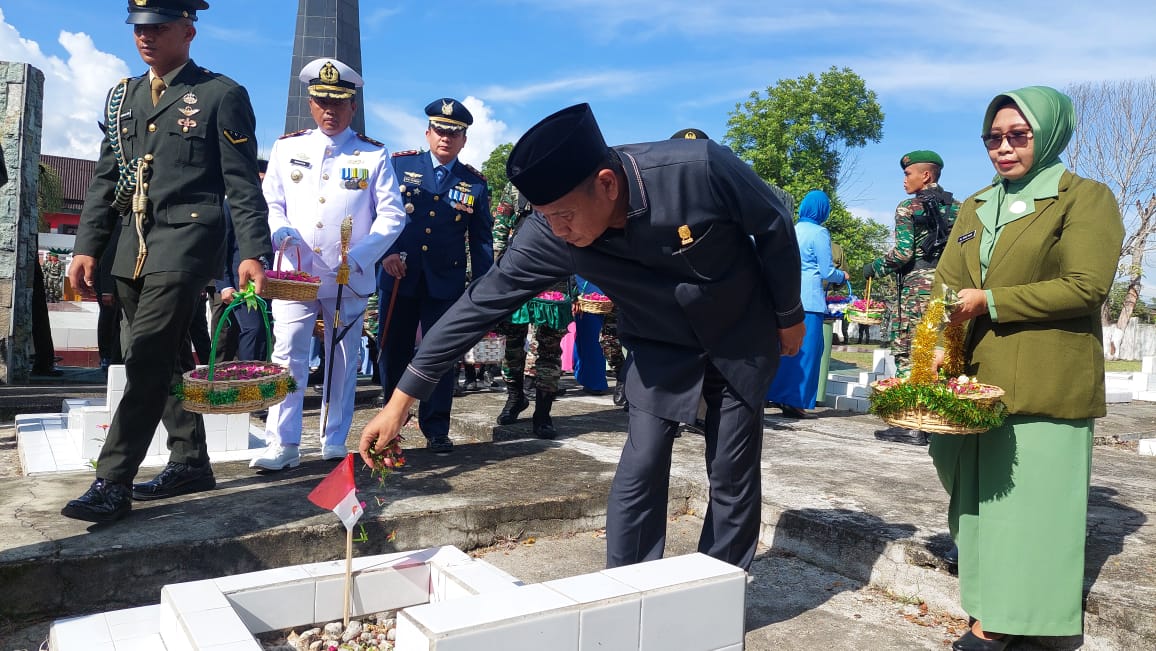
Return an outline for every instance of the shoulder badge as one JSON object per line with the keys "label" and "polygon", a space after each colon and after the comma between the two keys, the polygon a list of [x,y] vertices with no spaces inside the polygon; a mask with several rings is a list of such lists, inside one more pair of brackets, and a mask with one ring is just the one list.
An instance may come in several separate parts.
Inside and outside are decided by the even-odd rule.
{"label": "shoulder badge", "polygon": [[368,143],[378,147],[384,147],[384,144],[361,133],[356,133],[357,137],[361,140]]}
{"label": "shoulder badge", "polygon": [[486,177],[477,169],[471,165],[463,162],[463,166],[477,176],[484,182],[486,181]]}
{"label": "shoulder badge", "polygon": [[234,145],[238,145],[249,141],[249,136],[230,129],[223,129],[223,134],[230,143]]}
{"label": "shoulder badge", "polygon": [[284,139],[299,136],[306,134],[311,130],[308,129],[304,129],[295,132],[284,134],[277,139]]}
{"label": "shoulder badge", "polygon": [[398,151],[392,153],[392,157],[412,156],[421,153],[420,150],[406,150],[404,151]]}

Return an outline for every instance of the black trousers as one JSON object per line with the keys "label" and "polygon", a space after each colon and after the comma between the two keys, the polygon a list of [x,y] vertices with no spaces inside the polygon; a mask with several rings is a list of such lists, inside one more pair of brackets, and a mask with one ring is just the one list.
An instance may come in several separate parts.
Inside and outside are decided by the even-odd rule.
{"label": "black trousers", "polygon": [[[747,405],[731,389],[713,366],[708,365],[703,385],[703,397],[707,405],[705,421],[706,464],[710,490],[709,502],[697,551],[748,570],[757,548],[761,517],[761,478],[760,465],[763,430],[762,405]],[[612,485],[608,503],[606,532],[608,568],[660,559],[664,553],[669,495],[669,480],[673,442],[679,423],[650,414],[631,406],[628,436]]]}
{"label": "black trousers", "polygon": [[54,370],[55,364],[55,354],[47,305],[44,279],[41,267],[38,263],[33,265],[34,271],[33,293],[31,307],[32,334],[34,350],[34,358],[32,366],[32,373],[48,373]]}
{"label": "black trousers", "polygon": [[[423,333],[428,333],[439,318],[452,306],[456,299],[438,299],[425,295],[423,286],[418,289],[419,295],[410,297],[397,296],[388,331],[378,336],[380,372],[385,400],[389,399],[414,355],[416,334],[419,323]],[[448,436],[456,371],[456,367],[441,378],[429,399],[420,402],[418,413],[419,427],[426,438],[434,438]],[[385,315],[379,318],[379,328],[384,328]],[[382,296],[382,304],[388,305],[389,296]]]}
{"label": "black trousers", "polygon": [[184,410],[170,389],[181,380],[181,373],[194,368],[189,338],[189,325],[200,294],[206,285],[206,278],[185,272],[156,272],[135,280],[117,278],[118,293],[129,325],[129,333],[125,361],[127,381],[123,397],[114,415],[97,464],[97,477],[116,482],[132,482],[146,454],[158,423],[163,422],[168,433],[168,445],[171,462],[201,465],[209,461],[203,421],[200,415]]}

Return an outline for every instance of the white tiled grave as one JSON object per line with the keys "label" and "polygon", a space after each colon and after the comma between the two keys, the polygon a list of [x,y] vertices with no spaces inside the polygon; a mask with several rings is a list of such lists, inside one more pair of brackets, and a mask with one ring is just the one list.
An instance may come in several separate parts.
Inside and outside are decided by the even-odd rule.
{"label": "white tiled grave", "polygon": [[[64,472],[91,471],[105,439],[113,415],[123,396],[126,378],[123,364],[108,368],[108,380],[105,399],[64,398],[61,413],[16,415],[18,450],[23,472],[28,475]],[[253,456],[252,448],[264,447],[263,430],[250,424],[249,414],[205,414],[204,419],[208,450],[213,460],[246,460]],[[168,462],[167,433],[163,424],[158,424],[142,466],[163,466]]]}
{"label": "white tiled grave", "polygon": [[[499,569],[449,546],[353,559],[352,618],[398,609],[396,651],[537,651],[543,649],[571,651],[717,651],[743,648],[746,573],[741,569],[701,554],[680,556],[527,586]],[[51,626],[49,651],[261,651],[253,635],[341,619],[343,603],[344,561],[333,561],[165,586],[158,605],[60,620]]]}

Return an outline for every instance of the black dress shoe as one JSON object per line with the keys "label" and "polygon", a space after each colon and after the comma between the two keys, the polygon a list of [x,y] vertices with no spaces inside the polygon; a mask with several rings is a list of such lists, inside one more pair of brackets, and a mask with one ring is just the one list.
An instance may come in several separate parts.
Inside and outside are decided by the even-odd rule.
{"label": "black dress shoe", "polygon": [[133,499],[142,501],[172,497],[211,489],[215,487],[215,479],[211,466],[207,463],[202,466],[193,466],[183,463],[169,462],[161,473],[151,481],[133,485],[132,494]]}
{"label": "black dress shoe", "polygon": [[377,408],[381,408],[385,406],[386,400],[384,395],[377,395],[373,401],[373,406]]}
{"label": "black dress shoe", "polygon": [[625,406],[627,402],[625,394],[625,383],[621,381],[616,381],[613,392],[613,404],[620,406]]}
{"label": "black dress shoe", "polygon": [[929,443],[929,436],[926,432],[898,427],[891,427],[883,430],[877,430],[874,434],[875,438],[879,440],[921,446],[927,446]]}
{"label": "black dress shoe", "polygon": [[999,639],[992,639],[986,640],[977,636],[969,629],[965,634],[952,643],[952,649],[955,651],[1003,651],[1014,638],[1016,636],[1006,635]]}
{"label": "black dress shoe", "polygon": [[782,404],[780,408],[784,417],[795,419],[806,419],[811,416],[804,410],[790,405]]}
{"label": "black dress shoe", "polygon": [[427,443],[427,448],[432,452],[436,454],[447,454],[453,451],[453,443],[446,435],[429,439]]}
{"label": "black dress shoe", "polygon": [[951,565],[958,565],[959,559],[959,550],[957,546],[953,544],[951,548],[942,555],[942,559],[947,563]]}
{"label": "black dress shoe", "polygon": [[128,485],[97,478],[85,493],[79,498],[69,501],[66,506],[62,509],[61,514],[66,517],[96,523],[103,523],[112,522],[125,516],[130,512],[132,500]]}

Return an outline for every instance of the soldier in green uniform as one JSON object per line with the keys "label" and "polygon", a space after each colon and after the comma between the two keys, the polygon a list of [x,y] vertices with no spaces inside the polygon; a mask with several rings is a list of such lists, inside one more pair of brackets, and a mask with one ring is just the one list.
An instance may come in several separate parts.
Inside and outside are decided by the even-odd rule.
{"label": "soldier in green uniform", "polygon": [[[863,269],[864,279],[896,274],[898,293],[894,301],[889,301],[886,318],[888,339],[899,377],[907,375],[910,370],[911,339],[930,298],[936,266],[960,206],[950,193],[943,190],[938,183],[944,162],[935,151],[919,150],[904,155],[900,161],[904,176],[904,189],[912,198],[901,201],[895,212],[895,244],[884,256],[866,263]],[[925,432],[892,427],[875,433],[878,439],[926,445],[928,440]]]}
{"label": "soldier in green uniform", "polygon": [[46,302],[51,303],[60,302],[62,295],[64,269],[57,253],[50,251],[47,255],[43,268],[46,290]]}
{"label": "soldier in green uniform", "polygon": [[[170,389],[193,364],[187,331],[198,295],[225,265],[224,199],[227,194],[239,255],[238,284],[246,288],[252,280],[259,292],[264,287],[264,265],[272,251],[266,208],[258,177],[254,113],[246,90],[231,79],[197,66],[189,57],[198,11],[209,8],[202,0],[130,0],[126,22],[133,25],[137,50],[149,69],[146,74],[122,81],[111,90],[105,109],[105,137],[81,215],[69,277],[75,288],[91,295],[98,260],[113,240],[119,241],[111,270],[131,329],[125,354],[127,384],[97,462],[96,479],[84,495],[68,503],[61,513],[67,517],[96,522],[114,521],[130,512],[132,501],[164,498],[213,488],[216,480],[210,467],[202,416],[184,410]],[[158,424],[163,421],[168,434],[169,463],[157,477],[147,483],[132,484]]]}
{"label": "soldier in green uniform", "polygon": [[[550,414],[552,404],[558,393],[558,383],[561,373],[561,341],[572,318],[570,308],[549,307],[528,303],[510,317],[500,322],[496,331],[506,338],[502,371],[507,390],[507,400],[497,419],[498,425],[507,425],[516,422],[518,415],[530,405],[525,393],[524,380],[529,365],[534,368],[535,408],[532,419],[532,431],[537,438],[552,439],[557,435]],[[494,258],[496,262],[504,252],[524,219],[533,209],[512,184],[507,184],[494,215],[493,238]],[[566,280],[550,288],[572,298],[572,292]],[[527,336],[531,337],[529,357],[534,361],[529,364],[525,344]]]}

